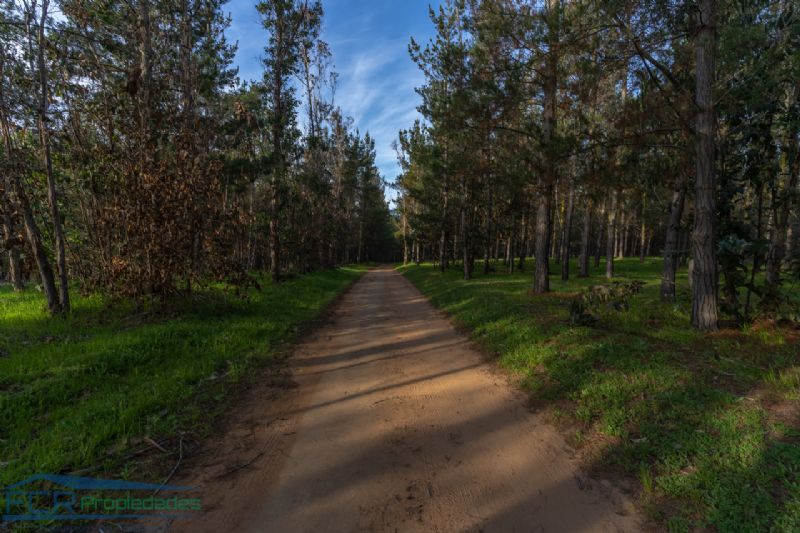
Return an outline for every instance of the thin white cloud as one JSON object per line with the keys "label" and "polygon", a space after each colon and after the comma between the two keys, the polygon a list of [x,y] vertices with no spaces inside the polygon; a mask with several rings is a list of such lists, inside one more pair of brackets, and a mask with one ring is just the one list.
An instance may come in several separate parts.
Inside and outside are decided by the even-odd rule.
{"label": "thin white cloud", "polygon": [[419,104],[419,98],[414,89],[424,81],[417,67],[411,61],[407,53],[407,40],[394,38],[377,43],[372,40],[368,49],[355,52],[346,69],[341,69],[340,85],[337,91],[337,101],[344,111],[352,116],[361,131],[368,131],[375,140],[378,167],[386,179],[393,180],[399,171],[392,145],[400,129],[409,127],[418,116],[416,108]]}
{"label": "thin white cloud", "polygon": [[[376,163],[383,176],[391,182],[400,172],[392,145],[400,129],[408,128],[419,115],[415,109],[421,101],[414,89],[422,84],[424,77],[408,56],[408,46],[411,35],[423,43],[434,30],[427,16],[428,0],[408,0],[393,2],[376,2],[372,0],[327,0],[323,2],[326,14],[321,37],[330,45],[339,78],[335,102],[351,117],[362,134],[369,132],[375,141]],[[252,0],[234,0],[227,5],[232,12],[233,22],[227,33],[229,40],[239,40],[239,49],[236,58],[242,80],[261,78],[261,61],[266,37]],[[393,197],[393,193],[387,190],[387,197]]]}

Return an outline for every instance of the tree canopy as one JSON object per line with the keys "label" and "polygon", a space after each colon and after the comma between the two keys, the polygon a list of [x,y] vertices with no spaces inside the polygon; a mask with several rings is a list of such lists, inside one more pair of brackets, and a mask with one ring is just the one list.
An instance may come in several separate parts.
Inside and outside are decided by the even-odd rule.
{"label": "tree canopy", "polygon": [[354,261],[389,259],[394,241],[382,177],[376,168],[374,144],[369,135],[360,133],[332,100],[335,79],[328,45],[321,40],[322,4],[306,0],[265,1],[256,5],[264,27],[263,80],[242,83],[233,64],[235,49],[223,32],[231,24],[220,0],[137,0],[133,2],[80,2],[69,0],[3,0],[0,30],[0,155],[0,215],[5,259],[0,269],[19,289],[27,279],[40,283],[52,314],[68,313],[70,287],[103,291],[122,296],[164,298],[191,291],[196,284],[216,280],[238,283],[253,282],[252,272],[269,268],[275,281],[292,274]]}
{"label": "tree canopy", "polygon": [[524,268],[526,256],[535,257],[533,292],[549,291],[549,258],[561,263],[561,278],[569,278],[569,257],[579,256],[579,276],[587,276],[591,255],[597,265],[605,255],[607,278],[614,278],[614,258],[633,255],[663,254],[662,300],[675,301],[675,273],[680,263],[691,264],[692,324],[700,330],[716,330],[721,320],[743,321],[757,312],[774,312],[784,300],[781,283],[797,275],[800,228],[798,189],[800,125],[800,14],[793,1],[718,3],[714,0],[670,1],[581,1],[449,0],[430,14],[437,35],[426,45],[411,41],[410,52],[426,77],[419,90],[423,120],[400,133],[400,160],[403,170],[398,182],[406,260],[434,259],[443,270],[454,260],[460,261],[467,280],[480,257],[489,271],[492,259],[503,258],[509,269]]}

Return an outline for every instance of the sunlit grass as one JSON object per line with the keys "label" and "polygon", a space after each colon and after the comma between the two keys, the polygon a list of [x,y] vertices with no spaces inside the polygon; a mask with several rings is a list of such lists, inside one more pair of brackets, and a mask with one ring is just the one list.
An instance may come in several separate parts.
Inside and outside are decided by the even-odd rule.
{"label": "sunlit grass", "polygon": [[[231,389],[272,357],[308,322],[364,271],[360,266],[313,273],[275,286],[261,279],[262,291],[248,290],[245,298],[215,286],[169,309],[144,314],[129,303],[108,304],[102,297],[74,295],[74,311],[68,320],[46,317],[42,295],[31,289],[18,294],[5,287],[0,288],[0,440],[0,486],[5,486],[35,473],[61,473],[97,466],[112,473],[123,473],[119,457],[133,439],[169,437],[184,429],[202,432],[226,404]],[[129,466],[124,473],[134,475]]]}
{"label": "sunlit grass", "polygon": [[688,328],[690,306],[685,270],[678,277],[678,302],[664,305],[659,301],[660,259],[616,261],[616,272],[619,279],[637,279],[647,282],[626,313],[603,308],[594,327],[572,326],[569,319],[569,298],[589,285],[606,282],[599,268],[589,278],[560,281],[557,268],[551,268],[552,295],[532,296],[532,272],[506,274],[501,266],[487,276],[478,271],[472,281],[464,282],[456,269],[442,275],[431,265],[399,267],[435,304],[472,333],[475,339],[529,390],[536,406],[544,406],[575,444],[583,447],[589,468],[605,474],[621,474],[637,482],[642,503],[650,515],[673,531],[711,530],[722,531],[800,531],[800,408],[800,335],[797,330],[764,324],[707,336]]}

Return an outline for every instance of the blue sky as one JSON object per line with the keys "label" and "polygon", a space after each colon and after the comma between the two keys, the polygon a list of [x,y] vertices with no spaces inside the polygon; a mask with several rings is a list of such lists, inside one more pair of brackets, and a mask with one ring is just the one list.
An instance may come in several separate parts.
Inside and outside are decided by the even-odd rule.
{"label": "blue sky", "polygon": [[[420,99],[413,89],[423,82],[422,74],[409,57],[407,49],[410,37],[414,37],[418,42],[425,43],[433,35],[433,26],[428,17],[428,4],[439,5],[437,0],[322,0],[325,13],[322,37],[331,47],[335,69],[340,74],[335,101],[355,122],[362,134],[368,130],[375,140],[378,168],[387,180],[393,180],[399,171],[391,144],[400,129],[409,127],[418,116],[416,109]],[[242,80],[260,79],[262,68],[260,62],[266,40],[266,32],[261,28],[254,0],[232,0],[223,8],[232,15],[232,24],[227,33],[229,40],[239,44],[236,60]]]}

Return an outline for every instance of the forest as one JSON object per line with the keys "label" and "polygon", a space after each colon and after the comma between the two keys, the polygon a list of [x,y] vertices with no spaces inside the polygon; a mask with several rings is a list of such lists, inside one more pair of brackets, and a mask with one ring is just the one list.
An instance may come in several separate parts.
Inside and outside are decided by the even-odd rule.
{"label": "forest", "polygon": [[[798,9],[794,2],[639,1],[569,2],[453,1],[431,15],[437,35],[429,44],[410,43],[410,53],[425,75],[420,120],[400,134],[398,149],[403,171],[399,181],[404,261],[435,260],[443,271],[456,261],[468,280],[477,265],[488,273],[493,259],[502,259],[508,271],[525,268],[526,257],[533,257],[533,292],[549,292],[548,258],[561,264],[555,275],[587,277],[590,264],[604,262],[606,278],[614,278],[614,258],[662,256],[661,300],[675,302],[677,266],[691,266],[691,325],[702,331],[716,331],[721,322],[741,324],[762,313],[784,316],[796,314],[800,225],[798,209],[800,59]],[[569,257],[579,257],[577,272],[570,272]]]}
{"label": "forest", "polygon": [[97,291],[116,296],[170,298],[190,293],[195,285],[220,280],[240,285],[254,282],[249,273],[269,270],[272,279],[345,263],[391,258],[393,238],[383,181],[375,166],[375,146],[368,133],[361,133],[334,103],[336,78],[328,45],[319,37],[323,9],[319,3],[265,2],[258,5],[264,29],[263,81],[241,83],[232,64],[235,50],[223,32],[231,24],[221,1],[111,2],[3,1],[0,29],[0,123],[3,137],[0,194],[4,259],[0,272],[19,290],[26,281],[37,281],[53,315],[70,313],[70,290]]}
{"label": "forest", "polygon": [[[0,532],[109,531],[465,532],[486,531],[794,533],[800,530],[800,6],[796,0],[90,0],[0,0]],[[124,506],[181,497],[193,505],[187,514]]]}

